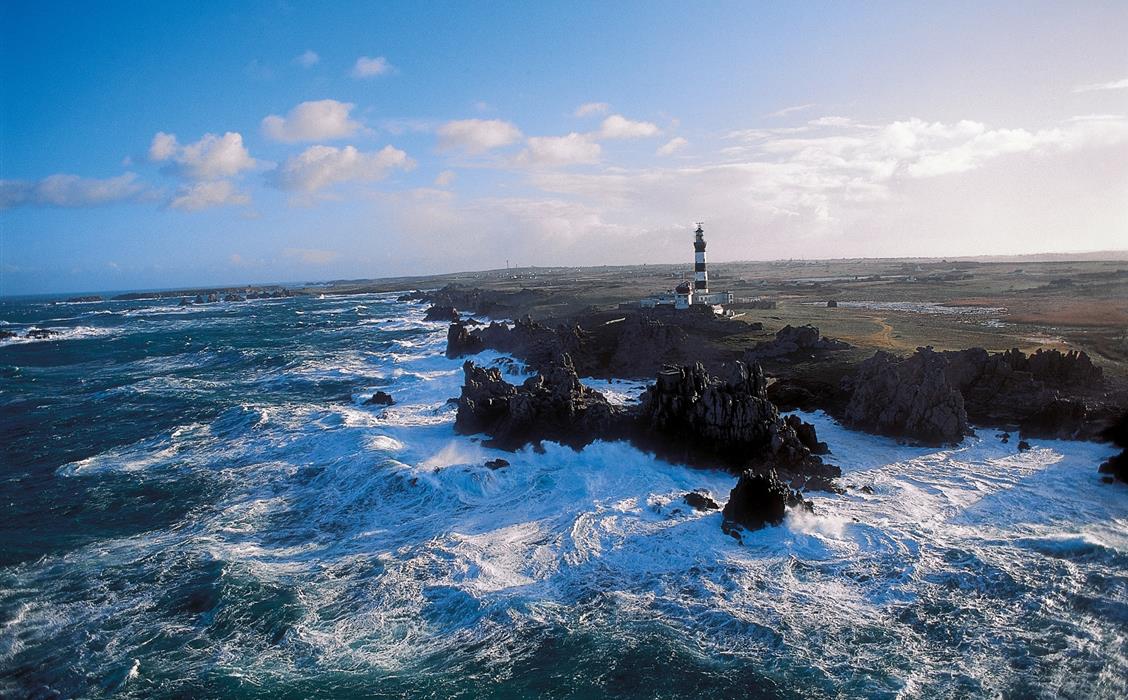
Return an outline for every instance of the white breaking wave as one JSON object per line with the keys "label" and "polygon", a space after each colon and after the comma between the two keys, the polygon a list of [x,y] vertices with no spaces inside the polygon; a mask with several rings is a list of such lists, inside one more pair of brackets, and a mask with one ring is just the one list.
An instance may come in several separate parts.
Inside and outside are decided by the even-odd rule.
{"label": "white breaking wave", "polygon": [[[94,544],[23,567],[11,585],[37,587],[68,570],[84,571],[96,583],[83,601],[43,596],[2,627],[0,661],[79,622],[101,631],[90,664],[123,668],[128,681],[151,663],[131,660],[138,640],[182,633],[183,620],[152,615],[166,593],[138,574],[112,586],[99,580],[122,567],[155,575],[168,568],[216,577],[220,593],[283,600],[292,612],[277,641],[246,624],[198,649],[187,647],[184,675],[217,666],[256,681],[301,678],[300,656],[327,668],[407,673],[423,658],[473,655],[473,664],[505,678],[543,628],[629,639],[630,630],[655,624],[706,658],[757,665],[771,676],[802,660],[853,695],[956,696],[963,678],[975,679],[974,695],[1009,687],[1032,663],[1061,667],[1046,692],[1114,697],[1125,689],[1128,661],[1114,653],[1102,687],[1079,686],[1081,675],[1070,674],[1087,645],[1124,646],[1101,606],[1071,604],[1103,576],[1112,600],[1123,607],[1128,543],[1128,488],[1100,484],[1095,467],[1112,452],[1106,445],[1040,440],[1026,453],[983,434],[952,448],[921,448],[847,430],[821,413],[804,415],[833,450],[830,460],[843,468],[846,494],[812,493],[814,515],[791,513],[783,525],[747,534],[742,545],[722,533],[720,512],[696,512],[681,500],[686,492],[702,488],[723,504],[736,480],[731,474],[668,463],[626,444],[597,442],[579,451],[551,443],[510,453],[485,447],[480,436],[455,435],[453,398],[462,382],[461,361],[442,358],[445,323],[387,353],[346,350],[303,358],[274,383],[296,379],[350,379],[371,387],[346,404],[241,403],[208,422],[196,423],[59,468],[61,479],[123,474],[160,485],[190,475],[214,486],[217,498],[172,527]],[[620,404],[638,399],[646,383],[585,380]],[[191,381],[150,379],[129,391],[194,391]],[[377,388],[393,394],[391,407],[362,405]],[[403,327],[419,329],[422,310],[413,306]],[[488,350],[472,359],[486,365],[504,358]],[[500,458],[510,466],[491,470],[485,462]]]}

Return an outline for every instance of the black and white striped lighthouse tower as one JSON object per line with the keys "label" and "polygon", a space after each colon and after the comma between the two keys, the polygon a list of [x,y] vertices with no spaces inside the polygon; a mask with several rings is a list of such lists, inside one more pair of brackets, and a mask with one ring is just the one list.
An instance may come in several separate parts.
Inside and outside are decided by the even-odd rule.
{"label": "black and white striped lighthouse tower", "polygon": [[708,293],[708,279],[706,263],[706,243],[703,236],[703,231],[702,224],[698,223],[697,228],[695,232],[696,236],[694,243],[695,255],[695,270],[694,291],[695,295]]}

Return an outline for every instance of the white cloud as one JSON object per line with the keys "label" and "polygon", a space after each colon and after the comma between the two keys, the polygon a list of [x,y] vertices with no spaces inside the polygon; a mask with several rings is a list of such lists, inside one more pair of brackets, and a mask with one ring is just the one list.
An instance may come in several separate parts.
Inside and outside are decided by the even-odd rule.
{"label": "white cloud", "polygon": [[601,154],[601,146],[586,135],[573,132],[565,136],[530,137],[527,141],[527,146],[517,158],[519,163],[541,166],[580,164],[588,164],[598,162]]}
{"label": "white cloud", "polygon": [[149,159],[153,161],[164,161],[174,156],[178,148],[178,144],[175,135],[162,132],[158,132],[153,138],[148,153]]}
{"label": "white cloud", "polygon": [[[806,238],[843,245],[838,238],[852,235],[853,252],[867,249],[873,253],[911,251],[903,243],[906,230],[930,230],[936,237],[929,254],[948,254],[969,206],[977,209],[985,225],[1000,222],[993,197],[1038,206],[1008,191],[1009,184],[981,201],[967,202],[963,183],[1021,182],[1034,159],[1093,151],[1084,161],[1107,171],[1121,161],[1128,146],[1128,116],[1094,115],[1071,119],[1054,127],[1041,129],[993,128],[972,120],[948,123],[909,119],[878,125],[837,122],[833,125],[784,130],[751,130],[731,135],[741,144],[723,151],[714,162],[691,166],[606,169],[600,172],[533,171],[529,182],[550,197],[578,203],[598,213],[602,221],[638,230],[665,231],[694,211],[731,233],[732,256],[792,255],[788,242]],[[806,246],[799,253],[813,257],[830,254],[827,248]],[[769,240],[774,248],[747,248],[747,242]],[[915,220],[904,212],[926,211],[932,216]],[[1116,192],[1116,186],[1089,184],[1090,189]],[[1058,190],[1066,185],[1051,178],[1044,183]],[[957,193],[946,199],[932,193],[941,190]],[[968,237],[961,246],[983,246]],[[1026,162],[1011,162],[1025,154]],[[1047,161],[1041,172],[1054,167]],[[837,255],[851,250],[836,248]]]}
{"label": "white cloud", "polygon": [[435,177],[434,184],[439,187],[446,187],[453,183],[456,178],[456,173],[452,170],[444,170]]}
{"label": "white cloud", "polygon": [[312,193],[336,183],[363,180],[378,180],[386,177],[392,169],[410,170],[416,163],[403,151],[387,145],[379,151],[363,152],[352,146],[341,148],[319,145],[310,147],[300,154],[289,159],[273,173],[274,182],[280,189]]}
{"label": "white cloud", "polygon": [[1081,85],[1074,88],[1073,92],[1078,93],[1097,91],[1124,90],[1128,89],[1128,78],[1102,83],[1087,84]]}
{"label": "white cloud", "polygon": [[499,120],[468,119],[448,122],[438,128],[440,150],[461,150],[468,154],[478,154],[515,143],[522,138],[522,132],[510,122]]}
{"label": "white cloud", "polygon": [[785,116],[789,114],[807,110],[817,106],[813,103],[805,104],[786,107],[766,115],[767,118],[776,118]]}
{"label": "white cloud", "polygon": [[352,76],[356,78],[368,78],[388,74],[393,70],[393,66],[389,63],[385,57],[381,56],[373,58],[362,56],[357,59],[352,70]]}
{"label": "white cloud", "polygon": [[660,129],[654,124],[650,122],[629,120],[621,115],[616,114],[608,117],[603,121],[597,136],[602,139],[627,139],[651,137],[660,134]]}
{"label": "white cloud", "polygon": [[589,102],[581,105],[574,110],[574,116],[579,117],[583,117],[606,113],[610,107],[609,103],[601,102]]}
{"label": "white cloud", "polygon": [[197,142],[181,146],[173,134],[159,132],[154,136],[149,149],[150,160],[161,162],[171,160],[175,165],[174,171],[178,174],[194,180],[208,180],[234,176],[243,171],[254,168],[257,164],[244,146],[241,134],[234,132],[227,132],[221,137],[214,134],[206,134]]}
{"label": "white cloud", "polygon": [[191,183],[179,188],[174,196],[168,204],[169,208],[187,211],[197,211],[208,208],[227,205],[244,205],[250,203],[250,197],[246,194],[238,191],[230,180],[210,180],[199,182]]}
{"label": "white cloud", "polygon": [[125,173],[119,176],[105,179],[87,178],[69,174],[55,174],[36,181],[12,180],[0,180],[0,210],[23,206],[54,207],[71,208],[97,206],[136,199],[144,195],[146,187],[137,181],[135,173]]}
{"label": "white cloud", "polygon": [[320,56],[312,50],[308,49],[293,59],[294,63],[307,68],[314,66],[320,61]]}
{"label": "white cloud", "polygon": [[303,102],[293,108],[286,116],[270,115],[262,120],[262,129],[265,135],[274,140],[289,143],[305,141],[331,140],[349,137],[362,128],[360,123],[350,119],[350,113],[355,105],[330,99]]}
{"label": "white cloud", "polygon": [[290,258],[295,259],[305,264],[316,265],[321,265],[329,263],[341,256],[337,251],[318,249],[294,248],[286,248],[282,251],[284,256]]}
{"label": "white cloud", "polygon": [[663,156],[667,156],[672,155],[688,146],[688,140],[682,137],[675,137],[662,146],[657,150],[656,155]]}

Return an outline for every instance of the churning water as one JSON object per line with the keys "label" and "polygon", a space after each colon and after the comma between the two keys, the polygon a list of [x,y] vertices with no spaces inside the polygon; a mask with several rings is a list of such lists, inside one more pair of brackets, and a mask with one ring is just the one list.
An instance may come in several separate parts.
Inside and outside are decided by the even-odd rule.
{"label": "churning water", "polygon": [[[374,296],[302,298],[182,307],[163,301],[63,305],[28,299],[0,304],[5,329],[50,328],[63,332],[49,341],[0,340],[0,695],[51,697],[687,697],[1128,697],[1128,487],[1100,484],[1095,466],[1112,451],[1099,444],[1043,441],[1021,454],[986,430],[953,449],[923,449],[845,430],[821,414],[808,415],[844,470],[849,495],[813,494],[816,512],[748,536],[744,547],[721,533],[719,513],[699,514],[681,503],[682,493],[702,487],[724,502],[734,477],[663,462],[624,444],[597,443],[579,452],[549,444],[543,452],[500,453],[452,431],[461,365],[442,356],[446,326],[422,321],[422,306]],[[618,401],[633,400],[639,384],[602,382]],[[362,405],[379,388],[398,401],[389,408]],[[483,463],[501,455],[513,464],[493,471]]]}

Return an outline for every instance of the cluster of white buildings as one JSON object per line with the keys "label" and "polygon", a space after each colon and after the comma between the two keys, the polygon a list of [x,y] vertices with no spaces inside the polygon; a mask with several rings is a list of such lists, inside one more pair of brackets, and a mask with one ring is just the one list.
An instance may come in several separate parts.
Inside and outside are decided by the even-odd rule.
{"label": "cluster of white buildings", "polygon": [[711,307],[715,313],[724,314],[723,305],[733,303],[733,294],[729,292],[710,292],[708,286],[708,276],[706,260],[706,243],[704,238],[702,224],[697,224],[694,241],[695,259],[694,280],[681,282],[676,288],[651,297],[644,298],[639,302],[642,308],[653,308],[669,306],[679,310],[688,309],[695,305],[706,305]]}

